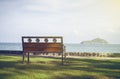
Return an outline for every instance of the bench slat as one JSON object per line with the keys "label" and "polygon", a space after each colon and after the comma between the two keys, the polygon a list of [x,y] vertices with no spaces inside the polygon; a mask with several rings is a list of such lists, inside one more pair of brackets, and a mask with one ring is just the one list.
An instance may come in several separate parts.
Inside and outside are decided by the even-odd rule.
{"label": "bench slat", "polygon": [[60,43],[24,43],[24,45],[23,43],[24,47],[40,47],[38,46],[45,47],[61,47],[63,45]]}
{"label": "bench slat", "polygon": [[25,47],[24,50],[25,52],[30,51],[28,52],[33,51],[37,51],[44,52],[42,51],[47,52],[54,52],[52,53],[57,52],[61,52],[62,54],[62,48],[56,47],[57,48],[53,47],[49,47],[48,49],[48,47],[44,48],[46,47],[37,48]]}

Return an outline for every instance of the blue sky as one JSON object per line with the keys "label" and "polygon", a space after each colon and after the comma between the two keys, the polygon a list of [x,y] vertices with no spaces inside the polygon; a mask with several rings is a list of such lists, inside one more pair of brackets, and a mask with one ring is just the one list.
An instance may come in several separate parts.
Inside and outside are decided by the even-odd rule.
{"label": "blue sky", "polygon": [[63,36],[64,38],[64,42],[67,43],[79,43],[84,40],[90,40],[96,38],[102,38],[106,40],[110,43],[116,44],[120,44],[120,0],[0,0],[0,42],[21,42],[21,36]]}

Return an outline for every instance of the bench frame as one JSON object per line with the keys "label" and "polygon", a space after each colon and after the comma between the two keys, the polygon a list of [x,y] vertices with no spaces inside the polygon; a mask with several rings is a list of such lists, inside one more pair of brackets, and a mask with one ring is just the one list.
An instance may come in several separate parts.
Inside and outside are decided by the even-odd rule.
{"label": "bench frame", "polygon": [[27,55],[27,62],[30,63],[30,53],[60,53],[61,54],[62,64],[63,66],[64,62],[64,58],[65,46],[63,44],[63,37],[61,36],[22,36],[22,40],[23,54],[23,64],[24,62],[26,53]]}

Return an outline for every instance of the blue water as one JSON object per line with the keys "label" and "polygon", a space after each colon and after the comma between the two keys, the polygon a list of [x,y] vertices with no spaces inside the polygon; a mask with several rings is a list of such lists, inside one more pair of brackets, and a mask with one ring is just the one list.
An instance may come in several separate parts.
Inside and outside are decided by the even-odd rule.
{"label": "blue water", "polygon": [[120,53],[120,44],[66,44],[67,49],[66,47],[67,51],[76,52],[93,52],[106,53]]}
{"label": "blue water", "polygon": [[0,50],[22,50],[22,44],[20,43],[0,43]]}
{"label": "blue water", "polygon": [[[120,44],[100,44],[94,45],[96,44],[92,45],[94,44],[90,45],[92,44],[65,44],[66,48],[66,51],[69,52],[93,52],[108,53],[120,53]],[[0,50],[22,50],[22,44],[20,43],[0,43]]]}

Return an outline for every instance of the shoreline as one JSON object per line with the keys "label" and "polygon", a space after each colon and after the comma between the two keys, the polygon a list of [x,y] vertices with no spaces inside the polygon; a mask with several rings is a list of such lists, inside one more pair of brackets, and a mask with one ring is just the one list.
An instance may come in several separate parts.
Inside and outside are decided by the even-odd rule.
{"label": "shoreline", "polygon": [[[76,58],[81,57],[120,57],[120,53],[104,53],[100,52],[102,53],[96,52],[65,52],[64,55],[71,58],[72,57],[78,57]],[[62,55],[59,53],[30,53],[31,55],[40,56],[45,56],[48,57],[46,56],[50,57],[48,56],[53,57],[59,57]],[[0,54],[4,54],[9,55],[7,54],[14,55],[22,55],[22,51],[12,50],[0,50]]]}

